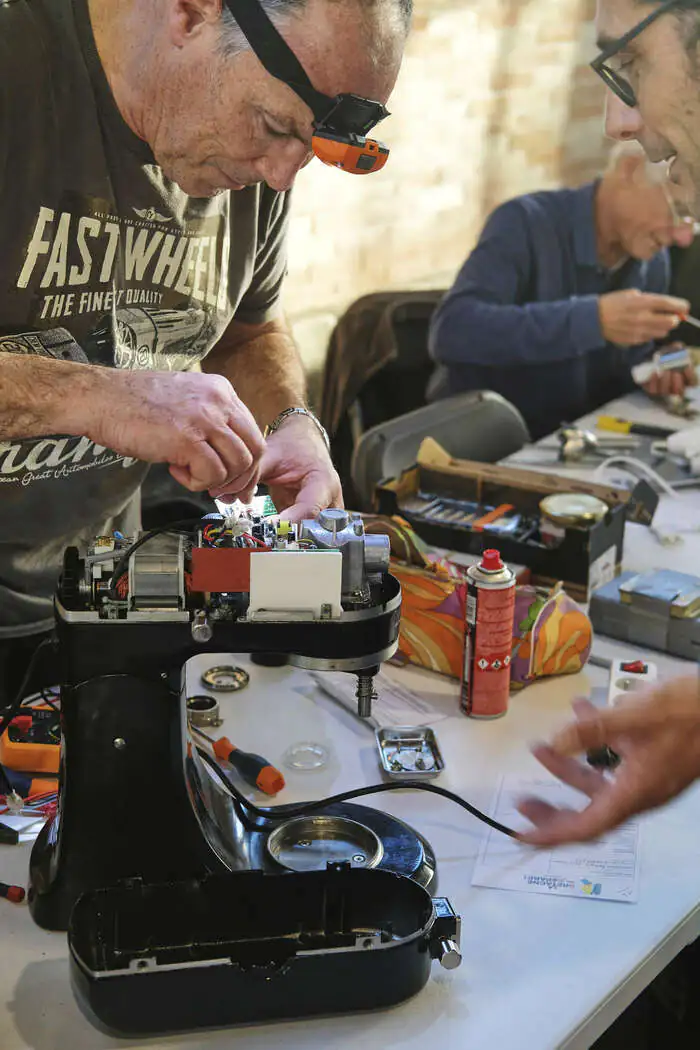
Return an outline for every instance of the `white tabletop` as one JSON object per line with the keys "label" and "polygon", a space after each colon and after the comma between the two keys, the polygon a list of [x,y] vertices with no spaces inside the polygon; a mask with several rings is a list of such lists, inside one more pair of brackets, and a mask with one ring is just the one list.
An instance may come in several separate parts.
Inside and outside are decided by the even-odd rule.
{"label": "white tabletop", "polygon": [[[409,1003],[385,1012],[185,1035],[147,1041],[115,1040],[98,1033],[80,1013],[70,992],[65,935],[45,933],[34,926],[26,908],[0,901],[0,1047],[4,1050],[106,1050],[119,1047],[158,1050],[264,1050],[273,1040],[291,1050],[312,1047],[424,1050],[428,1043],[450,1050],[585,1050],[684,946],[700,935],[700,790],[693,789],[667,809],[643,819],[639,904],[625,904],[524,894],[471,887],[470,880],[484,826],[445,800],[416,792],[381,797],[381,807],[403,817],[429,839],[438,856],[440,893],[448,895],[463,919],[463,965],[448,973],[435,964],[427,988]],[[227,719],[224,729],[235,741],[278,762],[288,745],[306,738],[325,743],[332,755],[327,770],[289,776],[285,802],[380,781],[372,731],[319,692],[301,670],[252,668],[250,688],[223,703]],[[572,696],[591,693],[600,700],[608,675],[591,666],[584,674],[533,686],[513,698],[508,717],[494,722],[474,722],[457,714],[457,684],[420,671],[391,669],[389,674],[423,691],[441,711],[446,707],[455,714],[435,724],[447,767],[439,782],[487,809],[501,773],[537,771],[526,744],[546,736],[566,717]],[[637,568],[672,562],[675,567],[700,568],[700,538],[690,535],[680,548],[664,549],[638,526],[628,530],[625,564]],[[25,883],[29,847],[1,847],[0,876],[6,882]],[[596,655],[627,655],[633,651],[598,638]],[[661,676],[677,672],[682,663],[654,653]],[[700,493],[692,499],[700,517]]]}

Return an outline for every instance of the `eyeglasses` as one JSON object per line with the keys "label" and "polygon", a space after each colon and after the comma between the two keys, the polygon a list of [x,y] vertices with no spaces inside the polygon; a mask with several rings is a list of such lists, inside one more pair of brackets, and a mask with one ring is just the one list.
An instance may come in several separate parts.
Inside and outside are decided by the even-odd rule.
{"label": "eyeglasses", "polygon": [[638,36],[661,16],[672,9],[691,9],[700,6],[699,0],[666,0],[639,23],[618,39],[607,46],[591,63],[591,67],[618,98],[630,108],[635,108],[638,103],[635,90],[619,69],[611,65],[611,60],[626,48],[628,44]]}

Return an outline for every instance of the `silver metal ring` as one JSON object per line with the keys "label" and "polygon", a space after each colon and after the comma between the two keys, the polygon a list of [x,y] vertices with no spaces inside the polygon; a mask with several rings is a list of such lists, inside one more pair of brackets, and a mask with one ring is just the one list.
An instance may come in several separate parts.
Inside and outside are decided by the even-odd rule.
{"label": "silver metal ring", "polygon": [[187,698],[186,703],[187,716],[190,723],[196,727],[215,726],[221,725],[219,702],[215,698],[202,694],[198,694]]}
{"label": "silver metal ring", "polygon": [[294,666],[308,670],[357,672],[370,667],[378,666],[393,656],[398,647],[398,640],[387,647],[377,652],[358,657],[338,658],[327,658],[290,654],[289,663]]}
{"label": "silver metal ring", "polygon": [[249,682],[249,673],[242,668],[231,665],[223,665],[210,668],[203,673],[201,678],[204,685],[221,692],[234,692],[239,691],[247,686]]}

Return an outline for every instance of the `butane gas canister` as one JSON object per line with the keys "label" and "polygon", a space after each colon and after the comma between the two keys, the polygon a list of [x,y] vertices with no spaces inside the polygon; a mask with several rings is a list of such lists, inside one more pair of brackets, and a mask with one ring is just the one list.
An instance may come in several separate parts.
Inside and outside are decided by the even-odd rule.
{"label": "butane gas canister", "polygon": [[507,713],[510,687],[510,670],[516,581],[514,573],[503,563],[498,550],[485,550],[481,562],[468,568],[465,619],[465,642],[461,694],[461,707],[465,714],[475,718],[497,718]]}

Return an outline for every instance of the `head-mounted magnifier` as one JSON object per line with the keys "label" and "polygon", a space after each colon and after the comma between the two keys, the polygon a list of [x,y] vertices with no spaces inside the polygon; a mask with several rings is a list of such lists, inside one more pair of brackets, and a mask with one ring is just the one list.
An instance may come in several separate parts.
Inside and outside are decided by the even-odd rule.
{"label": "head-mounted magnifier", "polygon": [[268,73],[285,83],[308,105],[314,115],[312,145],[313,153],[324,163],[355,174],[365,174],[380,170],[386,162],[390,150],[382,143],[366,136],[389,113],[382,104],[346,92],[333,98],[315,90],[296,56],[278,31],[257,0],[224,0],[252,49]]}

